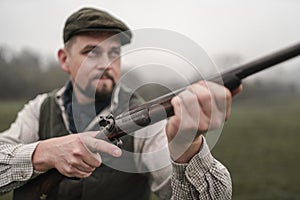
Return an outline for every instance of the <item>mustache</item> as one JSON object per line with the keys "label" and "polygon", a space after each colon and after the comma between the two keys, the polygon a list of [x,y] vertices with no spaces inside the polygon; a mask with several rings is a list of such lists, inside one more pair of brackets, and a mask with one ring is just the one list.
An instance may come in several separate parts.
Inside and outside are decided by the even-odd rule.
{"label": "mustache", "polygon": [[88,97],[93,97],[94,95],[104,97],[102,96],[108,95],[108,96],[112,94],[110,93],[106,93],[108,94],[103,93],[99,93],[99,95],[91,85],[92,80],[100,80],[101,77],[104,77],[108,79],[112,80],[113,85],[115,86],[115,81],[113,77],[107,70],[104,70],[92,76],[91,77],[88,81],[87,85],[83,86],[83,87],[75,81],[74,81],[76,89],[77,87],[81,93]]}
{"label": "mustache", "polygon": [[101,72],[103,73],[97,73],[94,77],[93,75],[92,79],[97,79],[97,80],[101,78],[102,77],[104,77],[110,79],[114,82],[114,79],[112,75],[106,70],[105,70],[103,71]]}

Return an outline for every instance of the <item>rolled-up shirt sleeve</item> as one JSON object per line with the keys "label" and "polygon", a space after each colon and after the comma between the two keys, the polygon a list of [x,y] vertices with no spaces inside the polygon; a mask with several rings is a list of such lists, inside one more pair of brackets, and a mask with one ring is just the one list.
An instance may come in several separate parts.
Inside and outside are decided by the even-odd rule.
{"label": "rolled-up shirt sleeve", "polygon": [[230,174],[224,165],[223,165],[213,157],[206,142],[204,140],[201,151],[196,155],[192,159],[189,163],[184,164],[172,163],[173,167],[173,173],[171,181],[172,187],[172,199],[231,199],[232,195],[232,185],[231,181]]}

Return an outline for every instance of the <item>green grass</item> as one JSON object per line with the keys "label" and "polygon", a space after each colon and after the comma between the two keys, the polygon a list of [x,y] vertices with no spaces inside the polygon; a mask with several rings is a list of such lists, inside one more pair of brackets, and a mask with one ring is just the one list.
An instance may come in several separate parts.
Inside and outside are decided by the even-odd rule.
{"label": "green grass", "polygon": [[14,121],[17,115],[17,112],[22,109],[23,105],[24,107],[25,99],[24,101],[18,100],[20,101],[10,101],[6,100],[8,101],[0,101],[0,131],[6,130],[10,125],[10,123]]}
{"label": "green grass", "polygon": [[[230,120],[225,125],[221,136],[213,151],[214,156],[224,164],[225,164],[231,173],[233,184],[233,199],[240,200],[293,200],[300,199],[300,176],[299,172],[300,166],[300,119],[300,98],[285,100],[276,100],[268,99],[262,102],[258,103],[242,101],[243,102],[234,102]],[[24,102],[0,102],[0,131],[9,127],[10,122],[14,120],[17,110],[22,108]],[[7,200],[11,198],[9,194],[8,197],[0,196],[0,200]],[[157,198],[152,197],[153,200]]]}
{"label": "green grass", "polygon": [[299,173],[300,165],[300,150],[299,152],[300,137],[299,133],[300,127],[299,114],[300,116],[300,103],[299,99],[286,101],[281,101],[273,102],[271,100],[262,104],[254,104],[246,103],[234,105],[230,120],[226,123],[219,141],[213,150],[214,156],[223,162],[227,167],[231,173],[233,181],[233,199],[265,199],[282,199],[300,199],[300,177]]}

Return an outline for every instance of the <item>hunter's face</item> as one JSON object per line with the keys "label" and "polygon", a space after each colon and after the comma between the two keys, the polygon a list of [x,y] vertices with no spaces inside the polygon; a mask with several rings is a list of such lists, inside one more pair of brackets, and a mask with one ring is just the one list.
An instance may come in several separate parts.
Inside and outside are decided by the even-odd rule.
{"label": "hunter's face", "polygon": [[65,50],[67,55],[65,62],[67,69],[66,71],[70,74],[73,83],[74,89],[77,89],[77,92],[81,92],[92,97],[99,95],[110,95],[112,92],[116,83],[120,77],[120,51],[121,45],[119,39],[116,37],[112,37],[111,38],[112,34],[108,33],[79,35],[71,39],[70,44],[67,44]]}

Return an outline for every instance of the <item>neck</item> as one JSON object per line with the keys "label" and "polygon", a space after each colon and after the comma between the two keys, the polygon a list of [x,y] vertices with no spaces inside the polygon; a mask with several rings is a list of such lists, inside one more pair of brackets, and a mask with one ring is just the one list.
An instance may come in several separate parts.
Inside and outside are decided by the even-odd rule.
{"label": "neck", "polygon": [[79,90],[79,88],[75,86],[74,88],[73,86],[73,91],[77,101],[80,104],[89,104],[95,102],[95,98],[91,96],[87,95],[81,91],[81,87]]}
{"label": "neck", "polygon": [[97,91],[89,92],[88,92],[75,83],[74,85],[73,83],[73,91],[77,101],[80,104],[89,104],[101,101],[105,101],[110,100],[111,96],[111,94],[102,94],[95,92]]}
{"label": "neck", "polygon": [[82,88],[77,84],[73,82],[72,84],[73,86],[73,94],[75,95],[76,99],[79,104],[89,104],[95,102],[95,97],[89,94]]}

